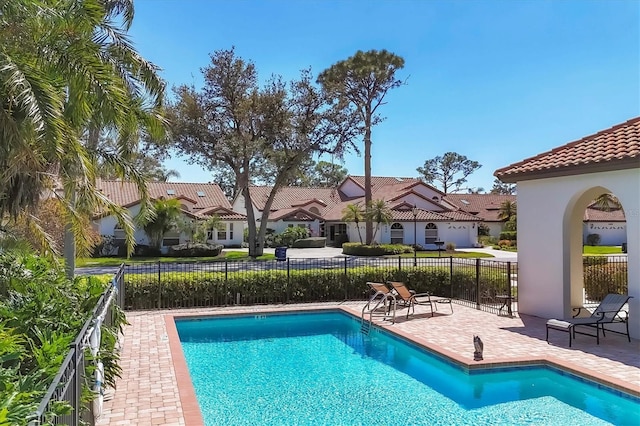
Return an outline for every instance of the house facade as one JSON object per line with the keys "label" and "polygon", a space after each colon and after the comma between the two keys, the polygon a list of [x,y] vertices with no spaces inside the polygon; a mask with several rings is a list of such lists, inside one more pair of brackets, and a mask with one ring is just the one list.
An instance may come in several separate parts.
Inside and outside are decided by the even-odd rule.
{"label": "house facade", "polygon": [[[186,220],[201,220],[216,216],[220,219],[221,225],[219,229],[208,230],[207,242],[215,244],[221,244],[227,247],[241,245],[246,221],[244,216],[233,211],[229,202],[217,184],[204,183],[149,182],[146,187],[151,200],[175,198],[181,203],[182,214]],[[101,180],[98,184],[101,192],[114,203],[126,209],[133,219],[139,213],[141,206],[141,199],[136,185],[130,182]],[[113,215],[98,215],[93,218],[93,222],[100,235],[113,237],[116,244],[124,242],[124,232]],[[187,242],[188,236],[175,230],[166,233],[161,244],[161,250],[165,250],[171,246]],[[148,245],[150,240],[142,228],[136,228],[134,236],[137,244]]]}
{"label": "house facade", "polygon": [[[627,275],[629,302],[629,318],[637,319],[640,314],[640,222],[638,215],[640,208],[640,116],[626,122],[498,170],[493,174],[502,181],[518,184],[518,255],[519,259],[518,286],[519,312],[547,318],[571,318],[572,308],[584,304],[584,278],[582,252],[585,210],[602,194],[614,194],[627,216],[625,228],[627,247]],[[631,338],[640,339],[640,321],[628,321]]]}
{"label": "house facade", "polygon": [[[385,177],[372,177],[372,199],[384,201],[391,215],[390,223],[376,225],[374,240],[379,243],[418,244],[426,249],[437,249],[436,242],[452,243],[459,247],[472,247],[477,245],[477,228],[482,219],[460,208],[456,202],[449,200],[445,194],[429,185],[415,178]],[[364,206],[364,176],[349,176],[336,188],[311,188],[289,187],[281,188],[276,195],[268,216],[268,227],[278,233],[291,226],[304,226],[311,230],[311,235],[326,237],[328,245],[334,245],[345,241],[358,242],[365,236],[365,224],[343,221],[344,212],[348,205],[353,204]],[[256,218],[260,218],[272,187],[255,186],[250,188],[254,213]],[[240,195],[233,201],[232,210],[242,215],[246,214],[244,197]]]}

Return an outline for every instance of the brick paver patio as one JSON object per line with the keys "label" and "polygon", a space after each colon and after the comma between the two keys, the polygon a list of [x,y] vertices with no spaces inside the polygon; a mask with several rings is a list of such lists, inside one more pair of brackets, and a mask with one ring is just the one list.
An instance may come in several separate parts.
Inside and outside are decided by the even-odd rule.
{"label": "brick paver patio", "polygon": [[[432,316],[417,309],[415,316],[405,320],[403,311],[399,312],[397,324],[379,323],[384,327],[471,368],[525,362],[555,363],[580,374],[640,396],[640,340],[628,342],[626,336],[608,333],[598,346],[594,338],[577,335],[572,348],[568,348],[568,337],[566,333],[552,332],[549,345],[545,340],[545,319],[528,316],[512,318],[497,315],[454,304],[454,314],[444,314]],[[128,312],[127,317],[130,325],[125,328],[122,353],[122,378],[117,381],[117,389],[107,391],[103,413],[97,425],[199,425],[202,421],[180,350],[179,342],[173,341],[173,349],[170,344],[170,336],[176,337],[171,316],[196,315],[210,315],[339,308],[358,315],[363,303],[345,303],[341,304],[314,304],[200,309],[196,310]],[[480,335],[484,343],[484,361],[473,361],[473,334]]]}

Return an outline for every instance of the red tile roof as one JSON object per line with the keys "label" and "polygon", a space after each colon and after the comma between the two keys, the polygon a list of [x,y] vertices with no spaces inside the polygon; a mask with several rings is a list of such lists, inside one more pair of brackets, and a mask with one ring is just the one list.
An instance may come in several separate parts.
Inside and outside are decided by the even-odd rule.
{"label": "red tile roof", "polygon": [[514,182],[522,180],[605,171],[617,170],[627,168],[640,168],[640,116],[626,122],[538,155],[513,164],[495,171],[494,175],[504,182]]}
{"label": "red tile roof", "polygon": [[[278,210],[291,207],[295,205],[300,205],[306,201],[316,199],[328,205],[334,204],[339,198],[338,191],[334,188],[317,188],[295,187],[283,187],[278,191],[270,210]],[[252,201],[258,210],[263,210],[272,187],[270,186],[251,186],[250,190]]]}
{"label": "red tile roof", "polygon": [[498,222],[502,221],[498,217],[502,203],[506,201],[516,202],[516,195],[484,194],[448,194],[443,198],[461,209],[482,218],[485,222]]}
{"label": "red tile roof", "polygon": [[586,208],[584,216],[584,221],[601,222],[610,222],[619,221],[623,222],[626,221],[625,215],[623,209],[618,209],[607,211],[602,210],[594,208]]}
{"label": "red tile roof", "polygon": [[[154,182],[149,182],[147,186],[150,198],[157,199],[161,197],[188,200],[195,203],[191,212],[196,214],[199,210],[218,206],[231,209],[231,205],[218,185],[210,183]],[[141,199],[136,185],[130,182],[102,180],[98,182],[98,186],[102,193],[113,202],[121,206],[129,206],[134,205]],[[173,190],[175,194],[169,194],[167,190]],[[191,205],[188,201],[185,205]]]}

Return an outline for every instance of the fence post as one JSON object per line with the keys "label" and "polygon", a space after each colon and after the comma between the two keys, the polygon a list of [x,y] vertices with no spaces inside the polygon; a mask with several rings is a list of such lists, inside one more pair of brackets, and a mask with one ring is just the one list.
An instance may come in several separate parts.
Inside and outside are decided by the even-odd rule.
{"label": "fence post", "polygon": [[449,282],[450,292],[449,296],[453,298],[454,297],[453,290],[453,256],[450,256],[449,259],[450,278]]}
{"label": "fence post", "polygon": [[73,352],[72,357],[72,364],[74,368],[73,377],[71,402],[73,411],[71,418],[72,423],[71,426],[77,426],[79,423],[80,416],[81,384],[81,379],[78,368],[79,362],[79,341],[77,337],[76,339],[70,346]]}
{"label": "fence post", "polygon": [[161,303],[162,288],[161,287],[161,262],[159,259],[158,264],[158,295],[157,308],[160,309],[162,308]]}
{"label": "fence post", "polygon": [[346,280],[348,276],[347,263],[347,259],[349,258],[345,257],[344,260],[344,272],[345,280]]}
{"label": "fence post", "polygon": [[400,272],[401,270],[401,261],[402,257],[400,255],[398,258],[398,268]]}
{"label": "fence post", "polygon": [[223,288],[224,306],[227,307],[228,305],[228,294],[227,290],[228,286],[228,260],[225,259],[225,277],[224,281]]}
{"label": "fence post", "polygon": [[480,302],[480,258],[476,258],[476,309],[480,310],[481,303]]}
{"label": "fence post", "polygon": [[290,292],[290,260],[287,256],[287,280],[286,299],[286,303],[289,303],[290,297],[289,298]]}
{"label": "fence post", "polygon": [[507,262],[507,296],[509,297],[509,301],[511,301],[512,294],[511,281],[511,261]]}

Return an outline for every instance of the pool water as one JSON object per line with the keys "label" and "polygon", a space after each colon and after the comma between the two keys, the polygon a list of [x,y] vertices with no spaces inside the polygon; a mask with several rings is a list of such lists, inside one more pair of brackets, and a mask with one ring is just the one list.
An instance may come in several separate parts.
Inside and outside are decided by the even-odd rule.
{"label": "pool water", "polygon": [[210,425],[523,425],[561,425],[640,424],[640,401],[621,395],[545,367],[509,369],[497,372],[469,373],[390,334],[375,329],[367,336],[360,333],[359,321],[344,313],[330,312],[247,316],[228,318],[176,320],[178,333],[205,424]]}

